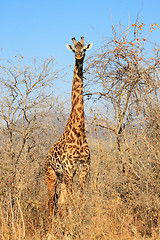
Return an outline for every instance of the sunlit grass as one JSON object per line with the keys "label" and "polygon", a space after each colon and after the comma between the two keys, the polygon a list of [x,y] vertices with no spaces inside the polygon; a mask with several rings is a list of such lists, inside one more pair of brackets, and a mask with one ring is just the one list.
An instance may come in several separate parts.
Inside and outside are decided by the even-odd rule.
{"label": "sunlit grass", "polygon": [[[151,168],[145,173],[139,172],[137,166],[133,172],[130,164],[125,163],[126,168],[126,172],[122,174],[121,167],[121,162],[118,158],[119,154],[114,146],[106,151],[105,146],[105,141],[97,141],[96,145],[94,139],[90,139],[91,159],[90,173],[87,180],[83,204],[77,196],[76,187],[76,179],[75,177],[73,201],[70,207],[69,213],[62,217],[54,217],[52,222],[51,233],[52,239],[67,239],[67,234],[69,239],[86,239],[90,240],[95,239],[121,239],[125,240],[134,239],[159,239],[160,221],[159,209],[160,211],[159,188],[154,185],[154,180],[159,181],[159,178],[152,170],[154,162],[150,159]],[[49,224],[48,215],[47,200],[48,196],[43,174],[40,177],[36,183],[34,177],[29,171],[23,176],[19,176],[21,182],[15,187],[7,178],[6,182],[1,182],[1,189],[3,193],[1,198],[0,207],[0,239],[22,239],[31,240],[46,239]],[[136,156],[129,156],[141,167],[141,157],[143,154],[143,159],[147,159],[148,153],[138,151]],[[126,152],[123,157],[125,162],[129,158]],[[140,177],[139,180],[134,173],[135,170]],[[142,148],[140,141],[140,147]],[[148,176],[145,174],[151,174]]]}

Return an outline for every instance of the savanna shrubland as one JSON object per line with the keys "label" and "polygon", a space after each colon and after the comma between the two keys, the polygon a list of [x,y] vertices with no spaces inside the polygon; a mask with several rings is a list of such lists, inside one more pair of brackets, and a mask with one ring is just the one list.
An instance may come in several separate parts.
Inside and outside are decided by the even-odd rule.
{"label": "savanna shrubland", "polygon": [[[160,62],[158,44],[152,44],[148,41],[149,35],[158,25],[152,24],[147,34],[143,36],[144,23],[137,22],[125,30],[121,29],[117,35],[117,31],[113,26],[113,38],[108,41],[104,41],[101,48],[96,51],[87,61],[84,77],[85,86],[84,93],[86,101],[90,101],[90,116],[86,117],[86,126],[88,141],[91,152],[91,161],[90,172],[87,179],[85,191],[84,202],[82,203],[77,200],[75,190],[73,196],[73,204],[71,214],[62,219],[58,217],[53,219],[52,239],[65,239],[64,232],[68,232],[71,239],[159,239],[160,221],[160,148],[159,144],[160,138],[159,72]],[[1,122],[0,137],[0,239],[45,239],[48,228],[47,190],[44,179],[44,164],[48,149],[60,136],[67,120],[66,107],[54,94],[54,82],[61,77],[56,67],[54,59],[47,59],[40,67],[34,59],[31,67],[24,64],[25,59],[20,56],[14,64],[3,62],[0,67],[0,83],[1,87],[0,106],[0,118]],[[74,189],[77,181],[75,177],[74,182]]]}

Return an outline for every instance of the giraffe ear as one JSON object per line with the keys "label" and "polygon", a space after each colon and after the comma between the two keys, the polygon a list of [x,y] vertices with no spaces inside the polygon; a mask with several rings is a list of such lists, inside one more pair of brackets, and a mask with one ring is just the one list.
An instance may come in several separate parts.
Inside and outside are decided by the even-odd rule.
{"label": "giraffe ear", "polygon": [[89,43],[91,44],[87,44],[84,48],[84,51],[90,50],[93,44],[94,43]]}
{"label": "giraffe ear", "polygon": [[74,46],[73,48],[71,45],[67,44],[66,46],[68,50],[75,52]]}

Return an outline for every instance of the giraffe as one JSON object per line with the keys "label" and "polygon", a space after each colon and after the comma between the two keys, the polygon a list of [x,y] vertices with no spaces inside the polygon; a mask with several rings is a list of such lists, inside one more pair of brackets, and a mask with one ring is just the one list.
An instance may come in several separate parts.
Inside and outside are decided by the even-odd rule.
{"label": "giraffe", "polygon": [[72,187],[73,177],[76,172],[80,173],[79,174],[79,188],[82,194],[83,192],[85,183],[87,175],[89,170],[90,160],[90,152],[85,133],[84,114],[83,88],[83,64],[86,50],[88,50],[92,47],[92,43],[85,46],[84,43],[84,37],[81,37],[81,41],[79,43],[73,36],[72,40],[74,45],[66,45],[69,50],[75,53],[75,63],[73,79],[72,87],[71,102],[71,106],[72,104],[70,115],[64,131],[62,135],[59,139],[49,150],[47,160],[45,166],[45,177],[48,189],[49,197],[48,203],[50,216],[56,213],[56,204],[58,196],[58,184],[65,184],[67,191],[67,193],[72,194]]}

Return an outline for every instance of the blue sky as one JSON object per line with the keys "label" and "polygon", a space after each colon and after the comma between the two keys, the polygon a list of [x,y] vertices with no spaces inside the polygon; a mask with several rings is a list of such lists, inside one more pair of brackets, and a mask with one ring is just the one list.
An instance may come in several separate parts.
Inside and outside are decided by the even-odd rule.
{"label": "blue sky", "polygon": [[[74,63],[74,57],[72,53],[67,50],[66,46],[67,42],[71,44],[71,39],[74,35],[79,40],[81,35],[84,35],[86,44],[93,41],[93,46],[88,55],[92,53],[98,48],[105,37],[112,37],[111,24],[111,11],[113,22],[117,26],[120,20],[123,26],[127,26],[129,15],[131,23],[134,23],[138,13],[140,11],[139,19],[149,27],[151,23],[158,23],[160,26],[160,16],[159,12],[160,8],[160,0],[104,0],[78,0],[80,1],[63,0],[0,0],[0,41],[1,57],[4,58],[11,59],[18,53],[22,54],[25,58],[37,57],[40,61],[51,56],[56,58],[59,68],[62,68]],[[66,78],[69,82],[66,88],[66,91],[70,91],[71,87],[72,74],[72,67],[67,70],[71,71]],[[156,42],[160,41],[160,29],[159,29],[152,33],[152,40]],[[64,83],[62,81],[57,87],[62,88]]]}

